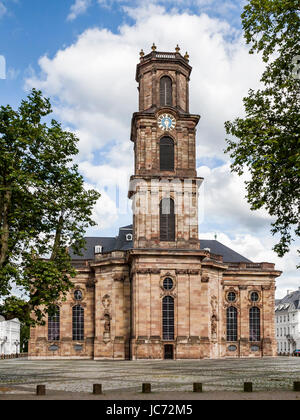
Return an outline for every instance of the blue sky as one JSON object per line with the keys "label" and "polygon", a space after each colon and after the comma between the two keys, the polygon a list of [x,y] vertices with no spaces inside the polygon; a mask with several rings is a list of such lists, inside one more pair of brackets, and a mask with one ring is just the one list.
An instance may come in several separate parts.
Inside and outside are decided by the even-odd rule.
{"label": "blue sky", "polygon": [[[278,282],[278,291],[284,295],[284,290],[298,287],[298,275],[295,270],[296,262],[296,247],[282,260],[271,251],[276,241],[270,234],[271,219],[264,211],[252,212],[245,199],[244,180],[231,173],[229,156],[224,154],[225,140],[224,122],[243,114],[242,99],[250,88],[257,88],[264,65],[260,57],[249,53],[242,34],[240,16],[245,2],[236,0],[151,0],[147,2],[136,0],[0,0],[0,54],[6,61],[6,78],[2,80],[0,68],[0,104],[16,107],[32,87],[39,88],[50,98],[54,108],[54,115],[66,128],[75,132],[80,140],[77,162],[88,186],[98,189],[103,194],[95,209],[95,218],[99,225],[88,232],[89,236],[116,236],[119,226],[131,224],[130,204],[127,200],[128,179],[133,172],[133,147],[129,139],[132,113],[137,110],[137,85],[135,81],[135,68],[139,60],[139,49],[149,52],[153,41],[161,51],[173,51],[178,43],[183,54],[188,51],[193,69],[190,85],[191,112],[201,115],[197,136],[197,175],[205,178],[199,201],[200,215],[199,238],[212,239],[216,233],[219,240],[254,261],[271,261],[285,272],[285,278]],[[116,201],[116,190],[120,195]]]}
{"label": "blue sky", "polygon": [[[0,54],[5,58],[7,77],[5,81],[1,81],[1,89],[0,104],[5,105],[9,103],[16,106],[24,95],[23,85],[25,77],[34,69],[36,69],[39,57],[45,54],[52,56],[65,45],[70,45],[85,29],[93,27],[106,28],[115,33],[119,32],[119,26],[125,23],[132,24],[134,20],[123,10],[127,7],[133,7],[144,2],[134,1],[113,1],[79,0],[88,7],[71,19],[72,7],[76,4],[76,0],[43,0],[0,0]],[[239,1],[227,2],[228,6],[225,14],[219,11],[221,4],[226,2],[215,2],[207,1],[189,1],[156,1],[155,4],[162,4],[170,14],[174,9],[191,13],[198,13],[204,10],[211,16],[219,16],[223,19],[228,19],[238,27],[240,26],[240,14],[242,7]],[[218,7],[211,6],[219,3]]]}

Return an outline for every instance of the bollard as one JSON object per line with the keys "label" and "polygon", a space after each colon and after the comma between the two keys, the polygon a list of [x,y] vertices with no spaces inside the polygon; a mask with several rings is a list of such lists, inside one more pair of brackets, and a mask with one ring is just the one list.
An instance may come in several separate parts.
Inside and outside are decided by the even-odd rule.
{"label": "bollard", "polygon": [[37,385],[36,390],[36,395],[41,396],[46,395],[46,386],[44,385]]}
{"label": "bollard", "polygon": [[252,392],[252,382],[245,382],[244,385],[244,392]]}
{"label": "bollard", "polygon": [[102,384],[93,384],[93,393],[94,395],[98,395],[102,394]]}
{"label": "bollard", "polygon": [[202,383],[193,383],[193,392],[202,392]]}
{"label": "bollard", "polygon": [[151,384],[149,383],[143,383],[142,386],[142,393],[151,393]]}
{"label": "bollard", "polygon": [[300,392],[300,382],[294,382],[293,385],[293,390],[299,392]]}

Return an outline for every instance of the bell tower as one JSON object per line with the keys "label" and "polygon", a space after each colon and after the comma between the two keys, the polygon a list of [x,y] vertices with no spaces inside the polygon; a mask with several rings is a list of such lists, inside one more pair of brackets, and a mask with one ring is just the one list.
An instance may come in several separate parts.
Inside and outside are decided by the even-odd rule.
{"label": "bell tower", "polygon": [[189,63],[189,57],[187,53],[182,57],[178,44],[174,52],[157,52],[154,43],[151,52],[146,55],[141,50],[140,57],[140,62],[137,66],[136,75],[139,94],[139,111],[133,114],[131,129],[131,139],[134,143],[135,165],[135,173],[131,178],[129,197],[133,199],[133,220],[134,248],[164,248],[199,249],[198,230],[198,189],[203,179],[197,177],[196,166],[196,127],[200,119],[199,115],[189,114],[189,82],[192,69]]}

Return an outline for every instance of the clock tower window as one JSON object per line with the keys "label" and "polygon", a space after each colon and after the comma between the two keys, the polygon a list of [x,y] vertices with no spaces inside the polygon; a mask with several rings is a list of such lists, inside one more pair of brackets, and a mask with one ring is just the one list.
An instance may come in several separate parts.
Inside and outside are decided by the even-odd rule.
{"label": "clock tower window", "polygon": [[160,171],[174,171],[174,141],[169,137],[163,137],[160,141]]}
{"label": "clock tower window", "polygon": [[163,76],[160,80],[160,106],[172,106],[172,82],[171,78],[167,76]]}
{"label": "clock tower window", "polygon": [[174,201],[169,198],[165,198],[161,200],[160,205],[160,240],[163,241],[168,241],[172,242],[175,241],[175,220]]}

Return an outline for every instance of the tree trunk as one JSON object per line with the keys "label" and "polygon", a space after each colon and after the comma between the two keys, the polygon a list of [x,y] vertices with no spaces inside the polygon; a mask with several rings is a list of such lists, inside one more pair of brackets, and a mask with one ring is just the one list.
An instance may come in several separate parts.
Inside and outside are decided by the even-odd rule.
{"label": "tree trunk", "polygon": [[54,261],[56,256],[60,245],[62,229],[63,229],[64,217],[64,216],[62,213],[59,219],[56,231],[54,244],[53,247],[52,254],[50,258],[50,260]]}
{"label": "tree trunk", "polygon": [[2,223],[0,227],[0,233],[1,231],[0,238],[0,268],[2,268],[7,258],[8,251],[9,235],[9,213],[11,205],[11,202],[12,192],[10,188],[4,192],[3,209],[3,214],[1,214],[1,217]]}

